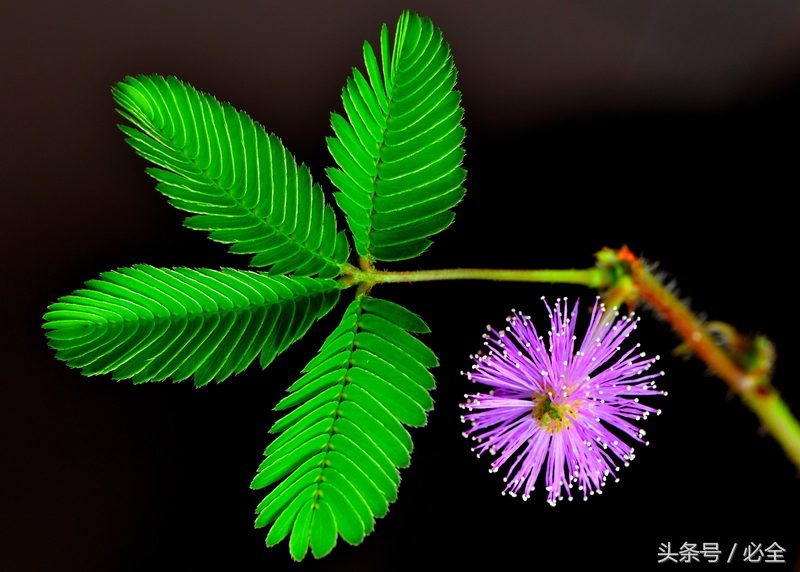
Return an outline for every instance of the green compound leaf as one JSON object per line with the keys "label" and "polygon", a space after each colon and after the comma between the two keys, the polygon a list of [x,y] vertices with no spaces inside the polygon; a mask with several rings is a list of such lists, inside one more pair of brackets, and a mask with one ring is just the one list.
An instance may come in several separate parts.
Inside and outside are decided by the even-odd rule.
{"label": "green compound leaf", "polygon": [[292,343],[304,335],[313,322],[328,313],[339,299],[340,291],[334,280],[320,278],[271,276],[255,271],[193,269],[181,268],[167,269],[138,265],[102,274],[101,279],[87,281],[86,286],[50,305],[44,318],[50,345],[57,351],[56,357],[81,370],[84,375],[111,373],[115,379],[133,378],[134,383],[163,380],[170,376],[175,382],[193,376],[195,385],[203,386],[213,379],[220,381],[243,370],[259,356],[262,369]]}
{"label": "green compound leaf", "polygon": [[271,274],[317,275],[329,278],[337,277],[350,252],[344,233],[337,232],[333,210],[324,200],[321,188],[312,182],[308,168],[298,165],[276,136],[267,133],[246,114],[172,77],[139,76],[127,78],[113,89],[114,98],[121,107],[120,113],[136,127],[120,126],[130,144],[140,155],[162,168],[148,168],[148,173],[158,181],[157,188],[175,207],[193,213],[184,223],[189,228],[210,231],[210,239],[231,245],[230,252],[254,255],[250,263],[253,267],[268,267]]}
{"label": "green compound leaf", "polygon": [[265,457],[251,486],[255,489],[274,486],[257,508],[256,528],[271,525],[265,541],[269,547],[289,537],[290,555],[300,561],[310,549],[318,559],[330,552],[339,536],[351,544],[358,544],[374,529],[374,519],[386,515],[390,503],[396,500],[400,479],[397,467],[409,466],[412,440],[404,425],[421,426],[426,423],[426,412],[434,406],[428,391],[434,388],[434,380],[428,369],[437,365],[437,359],[431,351],[409,332],[426,333],[428,328],[417,315],[394,303],[362,295],[349,305],[339,325],[323,344],[319,352],[303,370],[304,375],[288,388],[289,394],[276,406],[277,410],[292,409],[274,424],[270,432],[280,434],[265,450]]}
{"label": "green compound leaf", "polygon": [[429,19],[407,12],[398,21],[394,44],[390,46],[387,26],[383,26],[381,36],[381,67],[369,43],[363,45],[367,76],[355,69],[341,95],[347,119],[334,113],[331,119],[335,137],[328,138],[328,148],[339,168],[327,169],[328,177],[340,191],[335,194],[336,202],[345,213],[359,256],[370,262],[410,259],[424,252],[431,244],[429,237],[449,226],[455,217],[450,209],[463,199],[465,172],[462,168],[464,128],[460,124],[463,117],[459,92],[455,90],[456,72],[449,48]]}

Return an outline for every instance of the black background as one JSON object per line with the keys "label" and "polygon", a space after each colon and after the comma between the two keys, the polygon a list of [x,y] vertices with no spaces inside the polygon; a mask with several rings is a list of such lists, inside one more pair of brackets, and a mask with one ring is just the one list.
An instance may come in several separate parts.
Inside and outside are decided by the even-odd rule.
{"label": "black background", "polygon": [[474,458],[461,434],[458,403],[471,388],[458,371],[468,368],[486,323],[500,325],[512,306],[543,319],[540,296],[591,299],[595,293],[578,287],[467,282],[380,286],[373,291],[417,311],[433,331],[423,339],[441,359],[428,427],[412,430],[416,448],[392,510],[358,548],[340,543],[330,557],[291,564],[286,545],[265,549],[265,531],[252,529],[253,511],[264,493],[248,490],[277,414],[271,409],[340,317],[341,305],[268,368],[198,390],[189,383],[142,385],[85,377],[55,360],[40,328],[46,305],[104,271],[141,262],[164,266],[244,267],[246,260],[180,225],[184,215],[168,206],[119,132],[109,88],[127,74],[170,73],[245,110],[279,137],[327,188],[329,111],[341,111],[339,93],[352,66],[361,66],[361,42],[376,43],[381,22],[393,26],[404,7],[432,17],[452,46],[465,108],[467,193],[454,222],[423,257],[388,269],[453,267],[542,268],[589,267],[597,249],[625,245],[669,271],[697,312],[770,337],[779,349],[775,385],[798,412],[800,397],[794,364],[798,307],[795,291],[795,207],[800,89],[800,12],[796,2],[616,2],[613,7],[584,1],[540,2],[166,2],[8,2],[0,26],[2,90],[3,268],[2,392],[0,401],[0,570],[81,570],[85,571],[212,568],[223,570],[396,570],[424,564],[461,570],[595,566],[637,570],[655,568],[661,543],[719,543],[723,561],[737,542],[737,557],[749,542],[786,547],[787,570],[798,557],[798,472],[750,413],[698,361],[670,357],[678,342],[667,325],[646,314],[637,334],[648,354],[661,354],[668,396],[652,402],[664,412],[643,424],[651,443],[601,496],[550,507],[539,493],[527,502],[502,496],[501,474],[488,474],[488,460]]}

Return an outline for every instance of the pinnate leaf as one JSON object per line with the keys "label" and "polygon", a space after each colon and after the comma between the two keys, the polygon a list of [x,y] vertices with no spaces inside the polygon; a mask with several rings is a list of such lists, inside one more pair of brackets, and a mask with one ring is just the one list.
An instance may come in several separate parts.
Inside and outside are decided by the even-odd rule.
{"label": "pinnate leaf", "polygon": [[[318,559],[334,547],[338,535],[350,544],[357,544],[374,529],[374,519],[387,514],[388,504],[396,499],[400,480],[398,469],[409,465],[412,442],[406,426],[420,426],[426,424],[426,412],[434,406],[428,391],[435,386],[428,368],[437,365],[435,355],[409,332],[422,333],[429,331],[421,319],[407,309],[388,301],[361,295],[347,307],[340,324],[325,341],[319,353],[303,370],[304,374],[289,389],[289,394],[275,408],[279,410],[291,409],[270,430],[278,435],[265,450],[265,459],[251,485],[255,489],[273,487],[257,508],[256,527],[270,526],[266,544],[272,546],[289,536],[290,554],[297,560],[302,559],[309,548]],[[392,356],[398,353],[413,356],[393,363]]]}
{"label": "pinnate leaf", "polygon": [[463,117],[459,92],[455,91],[456,72],[449,48],[429,19],[406,11],[398,21],[393,47],[389,41],[388,29],[383,25],[381,36],[380,66],[370,43],[363,45],[367,76],[355,69],[342,92],[345,115],[332,114],[331,121],[335,136],[328,139],[328,148],[338,167],[327,169],[328,177],[339,190],[334,197],[345,214],[359,256],[369,262],[401,260],[416,257],[431,245],[430,238],[451,224],[454,216],[450,209],[463,199],[465,172],[462,167],[464,130],[460,123]]}
{"label": "pinnate leaf", "polygon": [[304,335],[313,322],[329,312],[339,298],[339,288],[334,280],[304,277],[269,276],[262,272],[179,268],[169,269],[138,265],[102,274],[101,279],[88,281],[85,287],[61,298],[50,306],[44,318],[50,345],[57,350],[56,357],[81,370],[84,375],[111,373],[115,379],[131,378],[134,382],[159,381],[168,378],[179,381],[192,376],[197,387],[214,379],[220,381],[242,371],[256,359],[265,367],[292,343]]}
{"label": "pinnate leaf", "polygon": [[267,267],[271,274],[317,275],[332,278],[339,275],[350,251],[344,233],[337,232],[334,211],[325,203],[321,188],[313,183],[308,168],[298,164],[275,135],[269,134],[246,114],[174,78],[155,76],[129,77],[115,86],[113,93],[122,115],[136,127],[121,126],[129,144],[142,156],[158,166],[147,171],[158,183],[156,188],[168,197],[173,206],[194,214],[183,223],[190,228],[209,231],[211,240],[229,244],[231,252],[252,255],[251,266]]}

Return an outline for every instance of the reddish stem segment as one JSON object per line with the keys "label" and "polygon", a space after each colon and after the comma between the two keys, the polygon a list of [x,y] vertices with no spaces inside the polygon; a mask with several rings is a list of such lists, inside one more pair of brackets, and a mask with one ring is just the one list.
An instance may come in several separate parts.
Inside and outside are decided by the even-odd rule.
{"label": "reddish stem segment", "polygon": [[688,347],[719,377],[726,382],[729,386],[757,416],[766,429],[781,445],[790,459],[800,468],[800,426],[785,403],[772,385],[770,377],[774,355],[771,344],[763,337],[744,344],[743,337],[728,326],[728,336],[731,340],[731,351],[724,349],[712,336],[708,327],[699,321],[687,307],[654,276],[650,273],[642,262],[626,246],[618,250],[605,249],[597,254],[601,265],[617,266],[617,272],[623,278],[610,288],[608,294],[611,299],[634,305],[638,299],[647,302],[666,319]]}

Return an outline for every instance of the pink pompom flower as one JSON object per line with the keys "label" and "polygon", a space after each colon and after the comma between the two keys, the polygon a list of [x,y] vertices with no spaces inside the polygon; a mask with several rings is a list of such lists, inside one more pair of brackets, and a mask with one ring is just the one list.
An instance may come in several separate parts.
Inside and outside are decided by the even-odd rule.
{"label": "pink pompom flower", "polygon": [[486,349],[473,356],[474,364],[464,375],[475,383],[487,386],[487,391],[465,396],[463,421],[472,426],[463,433],[479,442],[473,449],[479,456],[488,451],[496,456],[491,465],[492,473],[507,465],[505,493],[528,498],[545,463],[545,485],[550,505],[566,497],[572,499],[574,485],[585,499],[601,489],[609,477],[616,480],[620,461],[626,466],[634,457],[634,448],[625,441],[644,442],[645,431],[633,424],[661,411],[641,403],[640,397],[667,394],[656,389],[654,378],[664,374],[648,372],[658,357],[647,358],[639,349],[639,343],[623,350],[623,344],[637,326],[638,319],[631,315],[621,317],[615,308],[608,314],[600,301],[595,302],[585,336],[579,342],[575,333],[578,302],[569,314],[566,299],[559,299],[552,308],[544,301],[550,317],[550,329],[545,337],[539,335],[529,317],[513,310],[506,328],[498,331],[490,327],[484,336]]}

